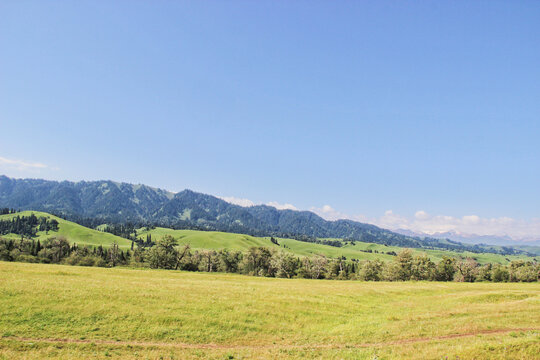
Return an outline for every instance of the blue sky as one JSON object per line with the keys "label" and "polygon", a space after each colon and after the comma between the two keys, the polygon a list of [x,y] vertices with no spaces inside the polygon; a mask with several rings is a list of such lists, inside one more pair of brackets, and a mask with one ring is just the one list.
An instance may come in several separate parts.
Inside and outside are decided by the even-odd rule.
{"label": "blue sky", "polygon": [[0,172],[9,176],[77,180],[107,179],[146,184],[176,191],[184,188],[259,203],[288,203],[299,209],[313,209],[328,218],[348,217],[392,228],[402,227],[420,231],[455,229],[464,231],[540,237],[540,1],[411,2],[287,1],[114,1],[2,1],[0,5]]}

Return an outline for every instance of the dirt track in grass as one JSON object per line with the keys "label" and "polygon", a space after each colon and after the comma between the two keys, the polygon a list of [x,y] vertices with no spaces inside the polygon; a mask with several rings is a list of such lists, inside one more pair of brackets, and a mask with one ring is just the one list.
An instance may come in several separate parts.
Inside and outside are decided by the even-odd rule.
{"label": "dirt track in grass", "polygon": [[540,331],[540,328],[516,328],[510,329],[483,330],[472,332],[457,334],[453,334],[431,337],[421,337],[374,343],[344,344],[305,344],[301,345],[287,344],[264,344],[242,345],[211,344],[213,343],[201,344],[177,343],[133,341],[119,341],[96,339],[65,339],[14,337],[12,336],[1,338],[5,340],[11,340],[23,342],[59,343],[80,344],[114,345],[121,346],[156,347],[167,347],[191,349],[221,349],[225,350],[234,349],[327,349],[354,348],[358,348],[381,347],[408,344],[454,339],[459,338],[471,337],[479,335],[485,335],[502,334],[511,332]]}

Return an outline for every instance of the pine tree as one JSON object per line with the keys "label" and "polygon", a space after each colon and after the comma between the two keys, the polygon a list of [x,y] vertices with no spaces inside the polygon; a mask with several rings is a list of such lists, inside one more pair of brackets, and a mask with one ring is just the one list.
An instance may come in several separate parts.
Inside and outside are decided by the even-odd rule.
{"label": "pine tree", "polygon": [[36,246],[36,250],[35,248],[36,255],[39,254],[39,253],[42,248],[40,241],[41,240],[38,240]]}

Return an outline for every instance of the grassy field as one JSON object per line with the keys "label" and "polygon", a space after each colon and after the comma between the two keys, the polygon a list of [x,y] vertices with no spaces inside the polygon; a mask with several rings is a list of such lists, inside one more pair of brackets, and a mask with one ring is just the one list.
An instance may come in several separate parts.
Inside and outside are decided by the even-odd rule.
{"label": "grassy field", "polygon": [[[129,249],[131,245],[131,241],[114,235],[85,227],[80,225],[57,217],[47,213],[34,211],[24,211],[14,214],[0,215],[0,220],[6,220],[18,216],[29,216],[33,213],[36,217],[46,217],[52,219],[56,219],[59,223],[59,231],[55,232],[49,231],[48,233],[42,232],[38,232],[36,239],[42,241],[52,236],[63,236],[71,243],[76,243],[80,245],[95,246],[101,245],[106,247],[109,246],[116,241],[120,248]],[[1,237],[17,239],[21,237],[15,234],[11,234],[9,235],[4,235]]]}
{"label": "grassy field", "polygon": [[[254,246],[264,246],[278,249],[280,247],[285,250],[299,256],[309,256],[320,254],[335,258],[343,256],[349,259],[371,260],[375,259],[392,260],[393,256],[385,254],[390,251],[399,252],[404,248],[371,243],[357,242],[339,247],[303,242],[292,239],[278,238],[279,247],[272,243],[269,238],[263,238],[240,234],[186,230],[176,230],[158,227],[149,231],[141,229],[137,232],[139,238],[145,240],[148,233],[154,239],[158,239],[168,234],[179,240],[180,245],[189,243],[193,249],[211,249],[215,250],[226,249],[245,251]],[[417,253],[427,253],[433,261],[438,262],[443,256],[460,257],[475,257],[479,263],[495,263],[506,264],[513,260],[522,259],[532,259],[525,256],[508,256],[486,253],[481,254],[469,252],[458,252],[438,250],[412,249]],[[371,249],[371,253],[364,251]]]}
{"label": "grassy field", "polygon": [[88,358],[157,359],[236,359],[286,358],[331,359],[538,359],[540,352],[540,283],[436,283],[432,282],[374,283],[343,281],[260,278],[237,275],[148,270],[89,268],[53,265],[0,262],[0,359],[22,358],[29,359],[53,358],[74,359]]}

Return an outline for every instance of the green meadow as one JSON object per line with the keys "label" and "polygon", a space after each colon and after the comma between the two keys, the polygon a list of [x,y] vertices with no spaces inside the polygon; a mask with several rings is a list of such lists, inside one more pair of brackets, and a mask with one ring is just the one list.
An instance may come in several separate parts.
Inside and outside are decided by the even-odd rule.
{"label": "green meadow", "polygon": [[72,266],[0,262],[0,359],[42,359],[51,358],[76,359],[86,358],[109,359],[272,359],[280,358],[339,359],[537,359],[540,352],[540,283],[497,283],[373,282],[260,278],[240,275],[118,268],[89,268]]}
{"label": "green meadow", "polygon": [[[245,251],[254,246],[263,246],[276,249],[280,248],[299,256],[309,256],[322,254],[328,257],[337,258],[343,256],[349,259],[370,260],[379,259],[389,261],[393,259],[393,255],[388,255],[387,252],[393,252],[397,253],[404,248],[371,243],[359,242],[346,242],[340,247],[304,242],[292,239],[278,238],[279,246],[272,243],[269,237],[255,237],[247,235],[221,232],[189,230],[178,230],[158,227],[150,230],[140,229],[137,233],[139,238],[145,240],[149,233],[154,240],[169,234],[177,239],[181,245],[188,244],[194,249],[209,249],[216,250],[225,249],[241,251]],[[444,256],[468,258],[473,257],[481,264],[492,263],[508,264],[512,260],[526,259],[531,260],[532,258],[525,256],[502,255],[489,253],[455,252],[456,251],[421,249],[411,249],[416,253],[426,253],[434,262],[438,262]]]}

